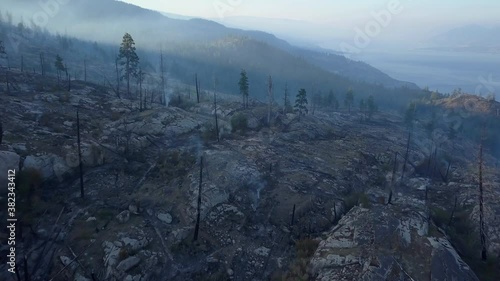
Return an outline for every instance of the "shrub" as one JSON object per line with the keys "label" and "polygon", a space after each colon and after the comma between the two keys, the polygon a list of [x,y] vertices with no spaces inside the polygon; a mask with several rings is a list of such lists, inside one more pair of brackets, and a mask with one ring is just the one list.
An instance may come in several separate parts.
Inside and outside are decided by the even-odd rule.
{"label": "shrub", "polygon": [[115,121],[119,120],[122,116],[123,114],[119,112],[115,111],[112,111],[110,119],[113,121]]}
{"label": "shrub", "polygon": [[351,192],[345,199],[345,203],[346,213],[350,211],[351,209],[359,204],[361,204],[363,208],[368,208],[372,205],[371,204],[370,200],[366,194],[361,192]]}
{"label": "shrub", "polygon": [[173,179],[177,177],[180,177],[188,173],[189,169],[194,165],[196,161],[193,155],[186,152],[182,152],[175,150],[174,151],[170,151],[160,156],[157,167],[158,167],[160,176],[168,181]]}
{"label": "shrub", "polygon": [[202,137],[205,143],[207,143],[213,141],[217,139],[217,132],[214,124],[210,123],[206,124],[205,123],[202,133]]}
{"label": "shrub", "polygon": [[170,101],[169,102],[169,106],[174,107],[180,108],[184,110],[187,110],[194,106],[195,103],[193,101],[189,100],[187,100],[179,95],[175,97],[172,97]]}
{"label": "shrub", "polygon": [[239,113],[231,118],[231,122],[232,132],[236,132],[238,131],[245,132],[248,128],[248,121],[247,117],[243,114]]}
{"label": "shrub", "polygon": [[71,96],[69,92],[63,92],[59,97],[59,101],[62,103],[66,103],[66,104],[70,102],[71,98]]}
{"label": "shrub", "polygon": [[307,271],[310,260],[319,245],[318,241],[311,239],[306,239],[297,241],[295,246],[296,252],[296,258],[290,265],[287,273],[278,272],[272,275],[271,280],[301,281],[306,281],[311,279],[311,277]]}

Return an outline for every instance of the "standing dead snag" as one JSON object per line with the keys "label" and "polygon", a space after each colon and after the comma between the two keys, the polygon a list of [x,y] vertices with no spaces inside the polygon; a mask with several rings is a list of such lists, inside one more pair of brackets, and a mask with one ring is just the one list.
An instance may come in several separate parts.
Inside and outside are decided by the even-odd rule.
{"label": "standing dead snag", "polygon": [[294,224],[294,220],[295,214],[296,206],[294,203],[293,207],[291,221],[291,226],[295,225]]}
{"label": "standing dead snag", "polygon": [[80,180],[81,196],[82,200],[84,197],[84,189],[83,176],[82,157],[81,148],[80,129],[79,109],[77,106],[77,140],[78,146],[79,164]]}
{"label": "standing dead snag", "polygon": [[395,152],[394,162],[393,167],[391,179],[390,191],[388,200],[386,204],[387,205],[388,205],[392,204],[393,192],[395,177],[397,169],[398,161],[397,162],[398,152]]}
{"label": "standing dead snag", "polygon": [[283,114],[286,114],[288,111],[289,102],[288,95],[288,87],[286,82],[285,86],[284,95],[284,105]]}
{"label": "standing dead snag", "polygon": [[6,79],[7,93],[10,93],[10,86],[9,75],[9,71],[10,70],[6,69]]}
{"label": "standing dead snag", "polygon": [[163,52],[161,48],[160,55],[160,64],[161,86],[161,90],[160,103],[163,105],[168,105],[166,104],[165,93],[166,82],[165,73],[165,68],[164,63]]}
{"label": "standing dead snag", "polygon": [[217,101],[216,90],[217,84],[217,80],[215,77],[214,82],[214,105],[215,123],[215,128],[216,132],[217,142],[220,142],[219,129],[218,123],[217,108]]}
{"label": "standing dead snag", "polygon": [[197,74],[195,74],[195,83],[196,91],[197,99],[197,103],[200,103],[199,85]]}
{"label": "standing dead snag", "polygon": [[45,63],[44,58],[44,54],[42,53],[40,53],[40,58],[41,72],[42,76],[45,76],[45,71],[44,67]]}
{"label": "standing dead snag", "polygon": [[403,169],[402,171],[401,180],[403,180],[406,169],[408,159],[409,155],[409,151],[411,139],[411,129],[408,134],[408,138],[406,150],[404,161]]}
{"label": "standing dead snag", "polygon": [[268,87],[268,97],[269,101],[268,108],[268,112],[267,121],[269,127],[271,125],[270,121],[271,121],[272,101],[273,97],[273,83],[272,78],[273,77],[269,76]]}
{"label": "standing dead snag", "polygon": [[454,206],[452,210],[448,224],[448,227],[451,226],[452,222],[454,218],[455,212],[457,207],[458,199],[456,195],[455,197]]}
{"label": "standing dead snag", "polygon": [[195,228],[194,236],[193,241],[197,241],[199,234],[200,221],[201,213],[201,207],[202,197],[201,199],[202,191],[202,187],[203,167],[203,156],[201,156],[200,159],[200,171],[199,188],[198,192],[197,211],[197,218]]}
{"label": "standing dead snag", "polygon": [[87,82],[87,62],[85,57],[84,62],[84,82]]}
{"label": "standing dead snag", "polygon": [[480,223],[480,237],[482,249],[481,252],[481,258],[483,261],[487,260],[486,238],[485,231],[484,218],[483,183],[483,147],[484,131],[484,127],[482,132],[480,144],[479,161],[479,191]]}
{"label": "standing dead snag", "polygon": [[119,58],[117,54],[115,61],[116,78],[116,93],[119,99],[121,99],[120,94],[120,85],[119,80],[120,82],[119,71],[118,64]]}

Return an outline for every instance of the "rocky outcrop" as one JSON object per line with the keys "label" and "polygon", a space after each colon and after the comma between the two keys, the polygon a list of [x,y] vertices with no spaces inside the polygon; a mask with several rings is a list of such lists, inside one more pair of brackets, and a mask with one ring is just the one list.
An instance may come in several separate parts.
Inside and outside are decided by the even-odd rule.
{"label": "rocky outcrop", "polygon": [[326,234],[327,238],[321,241],[317,250],[310,263],[310,271],[316,280],[419,280],[479,280],[472,271],[463,261],[447,240],[438,233],[429,232],[429,223],[425,213],[414,209],[407,209],[391,205],[377,205],[368,209],[360,207],[355,207],[339,221],[339,224]]}
{"label": "rocky outcrop", "polygon": [[44,180],[55,179],[62,180],[64,175],[69,172],[71,168],[67,166],[65,161],[60,157],[51,153],[46,155],[34,156],[27,156],[24,161],[23,169],[33,169],[38,170],[41,174]]}
{"label": "rocky outcrop", "polygon": [[7,193],[8,179],[8,172],[6,171],[14,169],[18,172],[20,157],[18,154],[11,152],[4,151],[0,151],[0,171],[2,171],[0,175],[0,195],[3,195]]}

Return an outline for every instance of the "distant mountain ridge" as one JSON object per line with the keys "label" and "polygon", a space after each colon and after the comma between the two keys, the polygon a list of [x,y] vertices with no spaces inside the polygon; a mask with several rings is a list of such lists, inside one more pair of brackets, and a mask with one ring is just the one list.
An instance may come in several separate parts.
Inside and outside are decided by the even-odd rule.
{"label": "distant mountain ridge", "polygon": [[[195,18],[189,19],[175,19],[167,16],[163,13],[142,8],[134,5],[112,0],[73,0],[70,5],[64,5],[60,7],[60,12],[56,13],[49,21],[47,25],[48,29],[63,30],[72,35],[85,39],[113,43],[118,42],[125,31],[131,33],[137,41],[151,49],[158,49],[162,46],[172,43],[179,44],[183,42],[194,43],[206,43],[224,39],[228,36],[239,36],[261,41],[304,60],[333,74],[347,78],[353,81],[361,81],[379,84],[392,88],[399,87],[418,88],[415,84],[396,80],[390,77],[379,70],[367,64],[349,60],[342,56],[333,53],[313,51],[293,46],[284,40],[277,38],[275,35],[259,31],[249,31],[226,27],[213,21]],[[7,7],[22,6],[21,12],[28,18],[39,10],[38,1],[32,0],[17,1],[7,0]]]}
{"label": "distant mountain ridge", "polygon": [[491,52],[496,52],[500,53],[500,26],[492,27],[488,27],[477,25],[467,25],[452,29],[432,38],[424,43],[425,48],[438,49],[442,49],[458,51],[468,51]]}

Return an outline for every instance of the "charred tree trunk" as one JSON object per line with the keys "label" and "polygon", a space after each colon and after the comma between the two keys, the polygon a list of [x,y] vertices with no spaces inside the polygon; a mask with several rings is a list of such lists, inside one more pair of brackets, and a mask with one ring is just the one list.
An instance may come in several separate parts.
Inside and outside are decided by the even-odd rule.
{"label": "charred tree trunk", "polygon": [[409,151],[411,139],[411,131],[409,131],[408,136],[408,138],[406,150],[404,161],[403,169],[402,171],[401,180],[403,180],[405,172],[406,172],[406,168],[409,155]]}
{"label": "charred tree trunk", "polygon": [[218,121],[217,108],[217,103],[216,88],[217,82],[215,79],[214,84],[214,108],[215,122],[215,126],[217,142],[220,142],[219,129]]}
{"label": "charred tree trunk", "polygon": [[197,241],[199,235],[200,221],[201,213],[202,193],[202,189],[203,169],[203,156],[201,156],[200,159],[200,171],[199,188],[198,192],[197,211],[197,216],[195,228],[193,241]]}
{"label": "charred tree trunk", "polygon": [[391,180],[391,189],[394,183],[395,177],[396,174],[398,161],[397,162],[398,152],[395,152],[395,154],[393,168]]}
{"label": "charred tree trunk", "polygon": [[119,99],[120,98],[121,100],[120,93],[120,85],[119,81],[120,81],[119,75],[118,60],[118,56],[115,61],[116,78],[116,93]]}
{"label": "charred tree trunk", "polygon": [[271,125],[271,119],[272,103],[273,85],[272,77],[270,76],[269,75],[268,88],[268,97],[269,101],[268,102],[268,110],[267,121],[269,128]]}
{"label": "charred tree trunk", "polygon": [[448,226],[451,226],[454,216],[456,210],[457,204],[458,199],[456,195],[455,197],[454,206],[452,210],[452,212],[450,216],[449,223],[448,221]]}
{"label": "charred tree trunk", "polygon": [[486,238],[484,220],[484,204],[483,191],[484,193],[483,186],[483,144],[484,130],[483,132],[480,146],[479,159],[479,191],[480,223],[480,238],[482,250],[481,251],[481,258],[483,261],[487,260]]}
{"label": "charred tree trunk", "polygon": [[24,279],[25,281],[29,281],[31,280],[29,272],[28,265],[27,257],[25,256],[23,257],[24,271]]}
{"label": "charred tree trunk", "polygon": [[392,173],[391,180],[391,182],[390,191],[387,203],[386,205],[392,204],[393,191],[395,178],[396,173],[397,169],[398,161],[397,162],[398,152],[395,152],[395,154]]}
{"label": "charred tree trunk", "polygon": [[199,85],[197,74],[195,74],[195,81],[196,91],[197,99],[197,103],[200,103]]}
{"label": "charred tree trunk", "polygon": [[44,58],[44,54],[42,53],[40,53],[40,58],[41,72],[42,76],[45,76],[45,72],[44,65],[45,65]]}
{"label": "charred tree trunk", "polygon": [[434,151],[434,163],[431,173],[431,179],[434,179],[436,175],[437,165],[438,162],[437,157],[437,146]]}
{"label": "charred tree trunk", "polygon": [[165,79],[165,69],[164,64],[163,53],[161,49],[160,58],[160,65],[161,83],[161,91],[160,103],[163,105],[168,105],[166,104],[165,93],[166,82]]}
{"label": "charred tree trunk", "polygon": [[142,113],[143,109],[143,101],[142,86],[143,74],[142,70],[139,70],[139,74],[138,72],[139,78],[139,104],[139,109]]}
{"label": "charred tree trunk", "polygon": [[84,61],[84,82],[87,82],[87,63],[85,58]]}
{"label": "charred tree trunk", "polygon": [[288,92],[287,83],[285,86],[284,101],[284,105],[283,114],[286,114],[287,112],[288,96]]}
{"label": "charred tree trunk", "polygon": [[10,70],[6,69],[6,80],[7,92],[9,95],[10,91],[10,86],[9,75],[9,71]]}
{"label": "charred tree trunk", "polygon": [[81,147],[80,128],[79,108],[77,108],[77,141],[78,147],[79,165],[80,181],[81,197],[83,200],[84,196],[84,190],[83,173],[83,169],[82,158]]}
{"label": "charred tree trunk", "polygon": [[294,224],[295,213],[296,209],[296,205],[294,203],[293,207],[291,220],[291,224],[289,225],[293,226]]}

